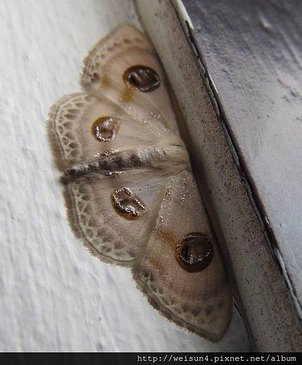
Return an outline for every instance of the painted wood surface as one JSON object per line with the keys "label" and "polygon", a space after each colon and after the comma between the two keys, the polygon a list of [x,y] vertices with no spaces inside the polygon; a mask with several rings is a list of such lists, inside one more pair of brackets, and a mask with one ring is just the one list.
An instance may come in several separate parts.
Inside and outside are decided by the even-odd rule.
{"label": "painted wood surface", "polygon": [[301,316],[302,300],[302,227],[301,223],[302,209],[302,89],[302,54],[300,40],[302,36],[302,24],[300,14],[302,10],[302,3],[296,0],[286,1],[236,0],[229,4],[223,0],[214,2],[205,0],[201,2],[183,1],[195,27],[193,32],[204,63],[216,88],[225,116],[226,126],[231,136],[246,176],[253,190],[261,214],[269,232],[272,248],[289,285]]}
{"label": "painted wood surface", "polygon": [[1,224],[0,237],[0,289],[1,293],[0,310],[0,351],[226,351],[245,350],[250,347],[240,321],[235,317],[229,331],[220,343],[213,344],[176,326],[165,319],[149,306],[145,297],[137,290],[128,270],[104,264],[89,254],[80,241],[74,237],[67,222],[58,172],[53,163],[47,140],[46,121],[49,108],[57,99],[67,93],[79,90],[78,80],[83,58],[92,45],[122,21],[138,24],[137,17],[131,1],[117,0],[36,1],[4,0],[0,3],[0,40],[1,44],[0,63],[1,81],[0,115],[1,121],[0,186],[1,190],[0,213]]}
{"label": "painted wood surface", "polygon": [[[292,242],[293,228],[299,238],[300,178],[299,172],[294,170],[294,165],[301,163],[299,144],[301,136],[297,122],[301,111],[298,92],[294,92],[295,96],[291,101],[281,97],[286,88],[278,88],[275,81],[282,68],[291,91],[299,89],[291,75],[296,73],[296,79],[300,79],[297,41],[301,27],[297,17],[299,13],[294,11],[298,2],[254,1],[182,1],[163,2],[138,0],[137,5],[144,25],[147,29],[165,65],[187,127],[186,138],[197,177],[220,241],[225,243],[230,269],[234,274],[241,304],[258,350],[267,351],[301,351],[301,327],[298,291],[301,276],[293,269],[301,252],[299,240]],[[284,242],[276,246],[277,229],[271,224],[265,212],[270,211],[272,218],[291,215],[289,201],[294,205],[295,215],[287,236],[284,229]],[[281,197],[274,188],[275,183],[280,187],[281,180],[274,181],[273,171],[278,169],[277,159],[293,171],[291,185],[294,190],[290,199],[285,183]],[[256,161],[260,170],[250,171],[250,154],[260,146],[251,142],[258,138],[264,124],[266,144],[260,148]],[[269,135],[280,132],[278,140],[283,143],[279,152]],[[261,203],[257,189],[265,188],[267,194]],[[274,120],[267,119],[265,112],[273,114]],[[287,123],[281,123],[287,110],[288,114]],[[266,14],[274,27],[264,21]],[[274,150],[274,158],[270,158],[269,150]],[[293,141],[292,149],[288,148],[288,141]],[[292,25],[290,13],[295,13]],[[267,203],[269,198],[274,207]],[[245,142],[246,150],[241,149]],[[262,182],[257,178],[261,174]],[[278,171],[277,177],[283,173]],[[255,113],[259,114],[255,120]]]}

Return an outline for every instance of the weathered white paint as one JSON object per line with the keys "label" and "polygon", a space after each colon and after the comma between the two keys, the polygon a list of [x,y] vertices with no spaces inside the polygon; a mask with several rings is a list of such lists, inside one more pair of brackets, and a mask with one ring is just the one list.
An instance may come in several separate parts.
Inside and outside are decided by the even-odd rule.
{"label": "weathered white paint", "polygon": [[47,140],[46,123],[48,109],[57,99],[65,94],[79,89],[78,81],[82,60],[90,47],[116,25],[122,22],[137,22],[132,2],[123,0],[51,0],[3,0],[0,4],[0,40],[1,44],[0,61],[1,83],[0,112],[0,168],[0,187],[1,191],[0,212],[1,225],[0,232],[0,351],[192,351],[247,350],[248,342],[241,323],[235,318],[228,333],[220,343],[213,344],[176,326],[165,319],[149,306],[145,297],[137,290],[128,270],[104,264],[88,253],[80,241],[74,237],[67,223],[61,187],[58,181],[59,175],[53,163]]}
{"label": "weathered white paint", "polygon": [[[300,78],[299,57],[291,59],[291,65],[284,61],[284,52],[288,55],[288,48],[277,42],[281,34],[285,40],[290,36],[296,50],[296,41],[301,30],[297,22],[291,23],[295,10],[293,2],[284,1],[281,7],[274,2],[246,1],[243,8],[240,0],[231,2],[221,0],[219,7],[209,0],[184,1],[188,11],[184,11],[180,1],[137,0],[137,9],[164,64],[188,129],[185,137],[193,162],[193,166],[217,235],[225,245],[230,265],[236,280],[239,296],[255,342],[255,347],[260,351],[301,351],[301,324],[293,300],[293,292],[288,286],[289,278],[301,289],[301,275],[294,268],[301,251],[299,243],[299,199],[302,190],[298,188],[300,179],[299,170],[292,168],[301,164],[300,152],[298,147],[301,136],[297,122],[300,117],[301,105],[295,81],[292,85],[293,108],[285,96],[282,102],[275,81],[275,69],[284,68],[284,73],[289,71],[296,73],[296,79]],[[261,176],[268,183],[257,185],[258,189],[266,188],[264,209],[273,212],[275,217],[283,215],[288,220],[292,215],[288,208],[289,200],[295,207],[295,220],[283,232],[286,239],[283,249],[287,251],[287,261],[279,254],[282,270],[276,261],[277,250],[272,254],[265,232],[247,188],[237,167],[238,157],[231,154],[235,149],[226,131],[213,107],[216,103],[213,93],[215,86],[207,87],[209,79],[202,77],[204,70],[199,60],[206,55],[208,70],[212,71],[209,77],[215,81],[220,76],[215,93],[223,104],[230,125],[241,130],[238,137],[240,147],[243,139],[249,148],[243,149],[240,157],[247,158],[256,145],[252,143],[265,125],[266,136],[274,134],[282,145],[277,151],[275,141],[266,140],[266,150],[274,149],[274,159],[264,167],[260,164],[269,159],[269,155],[261,152],[257,157],[259,169],[251,174],[251,179]],[[257,23],[258,19],[254,12],[258,5],[258,11],[269,14],[277,23],[273,33],[270,27],[264,30],[270,35],[264,37],[258,26],[252,27],[247,20]],[[293,174],[284,174],[285,168],[275,176],[282,175],[284,181],[290,180],[290,184],[283,184],[284,194],[279,194],[273,183],[280,184],[271,171],[285,164]],[[234,25],[237,21],[246,23],[251,36],[244,38]],[[191,35],[185,36],[190,15],[198,41],[193,45]],[[272,106],[280,113],[274,112],[275,119],[270,122],[259,116],[271,112]],[[264,63],[264,57],[256,56],[259,52],[251,46],[251,38],[269,60]],[[274,8],[287,19],[283,33],[279,30],[284,24],[284,19],[274,18]],[[273,43],[275,54],[274,62],[270,62]],[[237,74],[239,68],[233,66],[241,61],[241,75]],[[257,58],[258,66],[251,67],[253,57]],[[246,110],[239,107],[238,100],[247,105]],[[258,107],[261,111],[257,120],[253,119]],[[268,198],[274,203],[274,210],[266,203]],[[252,56],[245,62],[247,48]],[[284,116],[287,110],[289,120],[284,124]],[[240,10],[242,17],[238,18],[235,6]],[[244,117],[239,118],[237,114],[245,110]],[[291,238],[296,234],[296,245]],[[233,36],[231,42],[228,37],[229,33]],[[227,54],[229,62],[223,60]],[[294,79],[289,76],[288,83]],[[263,77],[266,71],[269,77]],[[287,186],[292,188],[289,194]],[[289,11],[284,11],[285,4]]]}

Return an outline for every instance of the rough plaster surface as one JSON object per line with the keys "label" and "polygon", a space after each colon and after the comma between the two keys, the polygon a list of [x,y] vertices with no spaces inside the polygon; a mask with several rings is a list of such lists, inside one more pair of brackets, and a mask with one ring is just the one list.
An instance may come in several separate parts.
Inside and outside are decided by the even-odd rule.
{"label": "rough plaster surface", "polygon": [[1,44],[0,67],[2,85],[0,103],[0,164],[1,168],[0,181],[1,196],[0,205],[0,289],[1,293],[0,310],[0,351],[223,351],[248,350],[248,342],[239,321],[235,318],[228,333],[220,343],[213,344],[176,326],[165,319],[149,306],[146,299],[135,287],[129,270],[104,264],[88,253],[80,241],[74,237],[67,223],[61,187],[58,181],[59,175],[55,167],[49,150],[45,123],[49,107],[62,95],[79,89],[78,81],[82,60],[90,47],[118,23],[128,21],[138,23],[131,1],[79,0],[75,1],[43,0],[5,0],[0,3],[0,40]]}

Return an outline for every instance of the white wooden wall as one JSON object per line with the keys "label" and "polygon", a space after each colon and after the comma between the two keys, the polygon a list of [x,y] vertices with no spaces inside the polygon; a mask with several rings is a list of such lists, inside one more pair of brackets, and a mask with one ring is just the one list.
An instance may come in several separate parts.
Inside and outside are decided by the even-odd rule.
{"label": "white wooden wall", "polygon": [[54,165],[47,141],[46,124],[48,109],[57,99],[65,94],[79,89],[78,81],[82,60],[89,48],[115,26],[122,22],[138,23],[132,2],[123,0],[0,0],[0,71],[1,75],[0,120],[0,188],[1,192],[0,207],[0,293],[0,351],[244,351],[249,347],[241,322],[235,318],[227,334],[219,344],[213,344],[174,325],[157,313],[147,302],[146,298],[137,290],[128,270],[104,264],[88,253],[80,241],[76,239],[67,223],[61,185],[58,181],[59,175]]}

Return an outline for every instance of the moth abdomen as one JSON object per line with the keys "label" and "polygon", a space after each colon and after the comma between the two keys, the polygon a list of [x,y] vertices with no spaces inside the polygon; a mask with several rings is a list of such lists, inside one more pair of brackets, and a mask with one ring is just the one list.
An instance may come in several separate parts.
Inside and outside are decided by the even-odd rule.
{"label": "moth abdomen", "polygon": [[144,169],[163,170],[168,173],[169,173],[171,169],[174,171],[180,171],[186,167],[189,163],[188,155],[183,145],[173,143],[175,144],[164,144],[157,146],[150,146],[122,151],[118,151],[108,154],[104,154],[92,158],[91,160],[72,163],[64,172],[64,182],[95,172],[107,175],[111,172],[119,172],[123,171]]}

